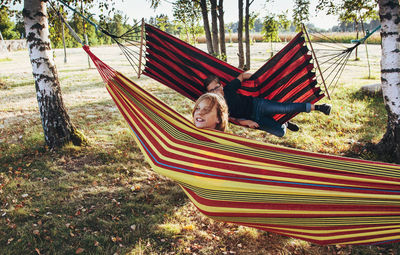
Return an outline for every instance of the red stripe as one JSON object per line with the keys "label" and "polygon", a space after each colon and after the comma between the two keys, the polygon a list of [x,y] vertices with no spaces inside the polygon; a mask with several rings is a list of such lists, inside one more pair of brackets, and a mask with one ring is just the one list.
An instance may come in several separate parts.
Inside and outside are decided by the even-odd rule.
{"label": "red stripe", "polygon": [[[287,214],[283,213],[279,214],[268,214],[268,217],[293,217],[293,215],[304,218],[315,218],[315,215],[311,215],[313,211],[336,211],[340,212],[353,211],[360,211],[365,212],[376,211],[385,212],[385,214],[377,214],[383,216],[398,216],[400,221],[400,206],[393,206],[383,205],[379,206],[375,205],[364,205],[356,204],[352,205],[342,204],[316,204],[272,203],[246,202],[237,202],[221,200],[215,200],[207,199],[196,194],[195,192],[188,188],[183,186],[184,189],[199,203],[206,206],[229,208],[246,208],[257,209],[280,210],[301,211],[310,211],[310,214],[298,215],[300,214]],[[220,215],[228,215],[234,217],[238,216],[243,217],[264,217],[267,215],[260,213],[217,213],[213,216]],[[338,217],[336,216],[345,217],[358,216],[362,213],[337,214],[331,213],[333,214],[324,214],[317,217]],[[375,214],[365,214],[365,216],[372,216]],[[271,215],[279,215],[277,216],[269,216]],[[264,195],[268,197],[268,194]],[[394,212],[390,213],[386,214],[388,212]]]}

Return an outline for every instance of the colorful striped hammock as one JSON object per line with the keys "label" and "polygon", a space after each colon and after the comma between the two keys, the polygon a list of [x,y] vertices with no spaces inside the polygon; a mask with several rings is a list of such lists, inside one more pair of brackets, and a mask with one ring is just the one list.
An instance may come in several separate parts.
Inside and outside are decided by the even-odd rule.
{"label": "colorful striped hammock", "polygon": [[[228,64],[188,44],[177,38],[150,25],[146,24],[146,64],[143,73],[189,98],[195,100],[206,91],[203,85],[204,79],[211,74],[218,76],[223,86],[244,71]],[[243,83],[243,88],[238,92],[245,95],[264,98],[280,102],[307,102],[314,103],[325,96],[318,86],[313,68],[312,59],[308,49],[305,45],[305,41],[301,31],[279,52],[251,76],[249,80]],[[282,124],[297,114],[277,114],[273,117]]]}
{"label": "colorful striped hammock", "polygon": [[155,171],[178,182],[184,191],[200,212],[216,220],[235,223],[281,234],[321,244],[373,244],[400,241],[400,165],[395,165],[313,153],[271,145],[218,131],[198,129],[188,120],[124,76],[108,66],[91,53],[88,47],[84,46],[100,73],[112,98],[131,128],[135,139],[146,159]]}

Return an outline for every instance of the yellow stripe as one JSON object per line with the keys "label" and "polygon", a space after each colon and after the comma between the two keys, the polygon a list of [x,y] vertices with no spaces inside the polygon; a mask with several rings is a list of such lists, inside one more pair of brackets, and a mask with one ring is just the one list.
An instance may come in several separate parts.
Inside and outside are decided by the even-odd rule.
{"label": "yellow stripe", "polygon": [[[369,227],[361,228],[356,226],[353,228],[347,229],[334,229],[328,230],[330,229],[318,230],[308,229],[302,228],[304,229],[292,228],[286,228],[282,227],[268,226],[268,228],[283,232],[294,231],[302,232],[308,234],[312,234],[316,235],[321,234],[333,234],[352,231],[368,231],[368,232],[381,230],[389,228],[394,229],[400,232],[400,225],[395,225],[393,226],[387,226]],[[256,228],[260,226],[249,224],[248,226]]]}
{"label": "yellow stripe", "polygon": [[[161,145],[165,149],[173,153],[197,159],[205,159],[208,155],[216,157],[221,157],[221,154],[213,153],[206,151],[179,145],[170,140],[168,144],[160,143],[157,145]],[[303,171],[298,171],[293,168],[283,167],[278,166],[270,164],[264,164],[265,167],[270,168],[267,170],[272,170],[280,172],[290,173],[305,174],[309,174],[309,172]],[[300,179],[278,177],[272,176],[268,177],[273,180],[284,181],[291,181],[307,183],[322,184],[332,184],[328,182],[313,181],[307,180],[304,181]],[[238,172],[201,166],[204,169],[221,172],[228,173],[233,173],[241,175],[245,175],[251,177],[264,178],[266,175],[246,174]],[[205,154],[205,157],[195,157],[195,156],[170,149],[169,144],[172,144],[177,147],[187,150],[192,150],[192,151]],[[370,179],[362,178],[344,178],[343,176],[323,174],[315,174],[315,176],[331,178],[342,179],[357,181],[370,181]],[[250,167],[254,164],[254,161],[244,160],[243,161],[249,164],[242,163],[238,164],[226,162],[222,162],[228,166],[230,164],[234,165]],[[181,163],[181,161],[165,157],[159,153],[158,155],[165,160],[168,160],[174,163]],[[239,159],[232,157],[225,157],[226,159],[234,161]],[[165,139],[168,140],[162,133],[158,133]],[[198,166],[196,164],[192,164],[193,168]],[[339,184],[342,186],[354,186],[352,185],[347,185]],[[155,146],[151,145],[153,149],[157,149]],[[130,122],[134,122],[132,118]],[[364,187],[368,188],[368,186],[360,186]],[[382,182],[383,183],[389,183],[387,182]]]}
{"label": "yellow stripe", "polygon": [[[296,217],[296,215],[311,215],[319,216],[335,214],[336,215],[344,215],[353,214],[359,216],[380,215],[384,215],[399,214],[400,211],[395,211],[391,212],[387,211],[339,211],[309,210],[286,210],[264,209],[243,208],[231,207],[220,207],[210,206],[204,205],[195,200],[186,190],[184,190],[186,194],[195,205],[202,210],[207,212],[224,213],[251,213],[264,214],[264,217],[268,217],[268,214],[288,214],[293,216],[291,217]],[[305,218],[304,221],[308,221]],[[351,217],[356,217],[355,215]],[[223,205],[223,202],[220,203]]]}

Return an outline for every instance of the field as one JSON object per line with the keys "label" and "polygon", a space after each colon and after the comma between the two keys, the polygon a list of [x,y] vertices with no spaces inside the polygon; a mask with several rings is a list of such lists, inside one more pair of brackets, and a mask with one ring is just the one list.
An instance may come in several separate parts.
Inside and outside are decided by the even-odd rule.
{"label": "field", "polygon": [[[365,246],[321,246],[271,233],[256,230],[231,224],[216,222],[201,215],[188,200],[178,185],[152,171],[134,142],[127,126],[107,92],[96,69],[88,67],[87,57],[82,49],[67,49],[67,64],[61,50],[56,50],[55,55],[65,105],[73,122],[89,140],[89,145],[84,147],[67,146],[57,151],[46,150],[36,98],[31,66],[27,50],[0,55],[0,250],[2,254],[215,254],[400,254],[399,245]],[[367,95],[359,91],[361,85],[380,83],[380,45],[368,45],[371,72],[369,76],[364,45],[360,47],[357,62],[352,55],[339,83],[332,96],[332,101],[325,98],[320,102],[333,104],[332,115],[326,116],[319,113],[301,114],[292,120],[300,126],[300,132],[288,132],[284,138],[278,138],[259,131],[230,126],[230,132],[262,141],[314,152],[374,159],[375,155],[370,155],[361,149],[366,142],[378,142],[385,133],[386,115],[381,94]],[[111,66],[129,77],[189,119],[193,103],[169,89],[146,77],[137,78],[131,67],[117,47],[99,47],[92,50],[97,56]],[[252,71],[256,70],[270,57],[270,44],[255,42],[252,46]],[[237,44],[228,44],[228,62],[237,66]],[[274,51],[280,49],[284,44],[273,44]]]}

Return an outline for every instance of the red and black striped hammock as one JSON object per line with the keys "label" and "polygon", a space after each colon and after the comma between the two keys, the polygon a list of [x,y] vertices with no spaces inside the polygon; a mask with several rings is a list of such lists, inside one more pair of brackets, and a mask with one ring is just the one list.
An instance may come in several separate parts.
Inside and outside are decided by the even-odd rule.
{"label": "red and black striped hammock", "polygon": [[[218,76],[223,86],[238,76],[243,71],[196,48],[146,23],[145,27],[146,35],[146,63],[143,73],[189,98],[195,100],[206,91],[203,85],[203,80],[211,74]],[[242,88],[238,92],[242,94],[255,97],[260,97],[280,102],[305,102],[314,103],[325,96],[318,86],[313,68],[312,59],[301,31],[279,52],[252,75],[250,79],[244,82]],[[282,124],[297,114],[278,114],[273,117]]]}

